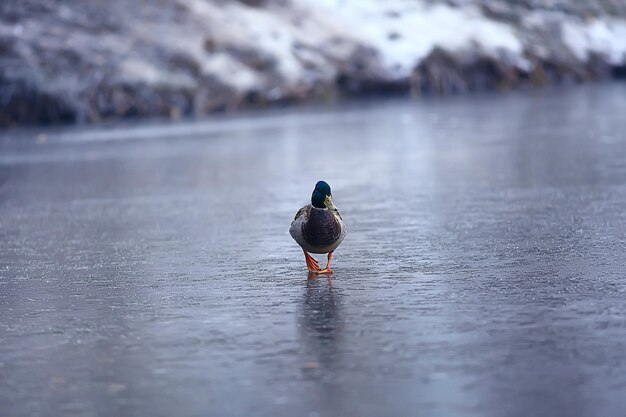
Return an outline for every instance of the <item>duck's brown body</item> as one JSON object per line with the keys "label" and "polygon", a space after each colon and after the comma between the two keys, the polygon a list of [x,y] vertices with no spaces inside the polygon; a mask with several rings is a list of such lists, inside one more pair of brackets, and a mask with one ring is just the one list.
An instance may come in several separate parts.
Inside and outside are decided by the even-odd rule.
{"label": "duck's brown body", "polygon": [[339,245],[345,236],[346,230],[340,214],[337,210],[323,209],[314,207],[310,204],[301,208],[297,213],[291,225],[290,234],[303,249],[308,252],[321,254],[333,252]]}

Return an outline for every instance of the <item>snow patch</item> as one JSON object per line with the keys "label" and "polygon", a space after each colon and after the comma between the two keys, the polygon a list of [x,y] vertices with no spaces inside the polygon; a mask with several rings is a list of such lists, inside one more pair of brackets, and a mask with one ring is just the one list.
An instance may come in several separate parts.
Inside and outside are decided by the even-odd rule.
{"label": "snow patch", "polygon": [[563,42],[573,53],[579,60],[586,61],[592,53],[600,54],[606,57],[607,61],[612,65],[624,65],[626,62],[626,21],[615,19],[602,20],[594,19],[587,22],[571,20],[563,23]]}
{"label": "snow patch", "polygon": [[251,91],[259,87],[262,83],[258,74],[228,54],[222,53],[217,53],[206,59],[201,62],[201,67],[203,75],[218,77],[219,81],[239,92]]}
{"label": "snow patch", "polygon": [[[430,6],[416,0],[362,0],[351,2],[336,0],[292,0],[288,8],[272,6],[265,8],[250,8],[237,3],[229,3],[220,8],[200,0],[181,0],[197,15],[205,19],[217,41],[240,46],[273,58],[276,64],[275,70],[282,78],[286,86],[307,85],[316,79],[331,80],[339,70],[337,63],[348,61],[357,48],[365,48],[375,52],[371,58],[373,67],[382,68],[381,79],[396,80],[409,77],[416,66],[437,47],[453,53],[473,52],[509,62],[522,70],[528,70],[530,65],[523,55],[524,47],[515,28],[484,16],[477,7],[469,6],[458,8],[445,5]],[[235,77],[228,82],[231,86],[240,82],[238,89],[248,88],[255,76],[239,67]],[[214,66],[232,69],[233,63],[220,58]]]}
{"label": "snow patch", "polygon": [[337,22],[336,26],[346,28],[345,35],[376,49],[382,58],[383,66],[393,78],[407,77],[419,62],[437,47],[452,52],[460,52],[478,49],[487,56],[500,57],[503,52],[514,59],[514,63],[520,67],[526,68],[529,64],[523,56],[523,45],[512,27],[489,19],[473,6],[458,8],[442,5],[429,6],[415,1],[397,0],[382,2],[374,0],[361,0],[357,2],[346,2],[338,0],[299,0],[313,8],[324,8],[324,14]]}
{"label": "snow patch", "polygon": [[183,88],[194,88],[196,85],[195,81],[190,77],[180,73],[174,73],[160,69],[151,63],[145,60],[136,58],[130,58],[121,62],[118,69],[119,71],[118,75],[120,79],[130,83],[142,83],[150,85],[174,85]]}

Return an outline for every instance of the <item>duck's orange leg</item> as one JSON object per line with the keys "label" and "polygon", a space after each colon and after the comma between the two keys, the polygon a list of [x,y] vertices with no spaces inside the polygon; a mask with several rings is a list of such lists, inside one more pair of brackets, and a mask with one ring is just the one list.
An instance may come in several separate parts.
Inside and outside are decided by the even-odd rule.
{"label": "duck's orange leg", "polygon": [[304,255],[305,255],[305,259],[307,266],[309,272],[315,273],[319,273],[320,269],[319,264],[314,258],[303,249]]}
{"label": "duck's orange leg", "polygon": [[330,268],[330,264],[332,259],[333,253],[331,252],[329,252],[327,256],[327,264],[325,268],[325,269],[317,271],[318,274],[332,274],[333,271]]}

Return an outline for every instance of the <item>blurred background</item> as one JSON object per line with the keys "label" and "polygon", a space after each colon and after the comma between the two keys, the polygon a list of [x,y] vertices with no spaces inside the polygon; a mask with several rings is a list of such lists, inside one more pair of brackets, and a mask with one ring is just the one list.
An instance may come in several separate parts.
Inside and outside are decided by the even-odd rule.
{"label": "blurred background", "polygon": [[[620,417],[626,416],[626,85],[626,2],[622,0],[247,0],[0,0],[0,417],[58,416],[373,417],[387,416]],[[301,249],[287,233],[296,211],[309,201],[317,180],[327,180],[347,228],[346,238],[334,254],[332,276],[309,277]]]}
{"label": "blurred background", "polygon": [[481,90],[505,90],[626,76],[626,3],[620,0],[395,0],[391,1],[291,0],[168,0],[148,1],[112,0],[108,1],[4,0],[0,7],[0,126],[66,122],[89,122],[141,116],[179,117],[308,100],[330,100],[339,96],[379,92],[444,94]]}

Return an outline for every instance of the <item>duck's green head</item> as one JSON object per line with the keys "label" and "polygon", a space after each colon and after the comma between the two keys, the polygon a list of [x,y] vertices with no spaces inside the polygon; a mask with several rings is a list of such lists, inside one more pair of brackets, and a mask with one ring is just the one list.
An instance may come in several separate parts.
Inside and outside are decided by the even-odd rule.
{"label": "duck's green head", "polygon": [[312,206],[318,208],[327,208],[333,210],[337,210],[336,206],[333,204],[331,190],[330,186],[324,181],[318,181],[313,192],[311,200]]}

